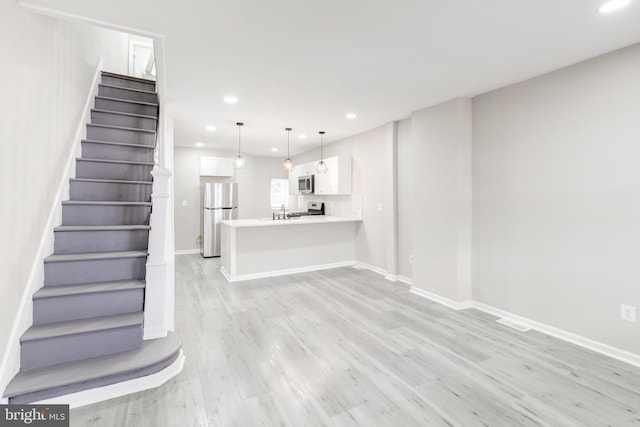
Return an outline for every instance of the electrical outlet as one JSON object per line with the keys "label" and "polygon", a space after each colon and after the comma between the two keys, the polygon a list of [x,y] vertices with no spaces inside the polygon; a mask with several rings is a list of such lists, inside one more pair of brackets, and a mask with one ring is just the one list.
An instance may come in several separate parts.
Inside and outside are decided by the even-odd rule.
{"label": "electrical outlet", "polygon": [[621,319],[627,321],[631,322],[636,323],[637,319],[636,312],[636,307],[627,305],[621,304],[620,309],[620,313]]}

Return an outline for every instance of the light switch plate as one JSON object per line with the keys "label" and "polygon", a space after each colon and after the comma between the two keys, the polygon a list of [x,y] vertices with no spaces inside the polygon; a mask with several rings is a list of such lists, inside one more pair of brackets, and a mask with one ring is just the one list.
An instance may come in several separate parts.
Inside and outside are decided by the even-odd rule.
{"label": "light switch plate", "polygon": [[627,321],[631,322],[636,323],[637,319],[636,307],[623,304],[621,304],[620,309],[620,313],[621,319]]}
{"label": "light switch plate", "polygon": [[188,206],[188,204],[187,200],[183,200],[182,202],[182,206],[184,207]]}

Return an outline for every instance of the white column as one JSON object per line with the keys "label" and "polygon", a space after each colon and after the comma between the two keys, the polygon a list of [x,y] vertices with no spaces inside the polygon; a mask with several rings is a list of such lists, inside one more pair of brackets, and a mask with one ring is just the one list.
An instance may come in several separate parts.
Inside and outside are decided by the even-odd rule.
{"label": "white column", "polygon": [[174,303],[170,264],[167,257],[174,254],[167,254],[167,235],[169,216],[168,212],[170,195],[169,190],[169,180],[172,173],[167,169],[155,166],[152,172],[154,179],[152,193],[152,212],[150,222],[151,228],[149,236],[149,254],[146,267],[146,282],[144,316],[144,340],[165,337],[173,322],[173,310],[170,309]]}

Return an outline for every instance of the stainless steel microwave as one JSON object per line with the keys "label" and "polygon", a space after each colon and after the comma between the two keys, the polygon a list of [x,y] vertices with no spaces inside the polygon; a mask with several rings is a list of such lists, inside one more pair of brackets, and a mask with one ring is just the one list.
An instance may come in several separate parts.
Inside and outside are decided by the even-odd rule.
{"label": "stainless steel microwave", "polygon": [[306,176],[299,176],[298,179],[298,192],[302,194],[312,194],[314,191],[314,176],[312,175],[308,175]]}

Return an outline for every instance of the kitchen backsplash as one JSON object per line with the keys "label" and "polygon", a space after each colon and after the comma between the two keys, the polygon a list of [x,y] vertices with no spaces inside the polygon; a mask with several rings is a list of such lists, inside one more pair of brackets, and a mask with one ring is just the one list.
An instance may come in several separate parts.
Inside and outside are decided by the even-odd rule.
{"label": "kitchen backsplash", "polygon": [[340,196],[336,195],[330,196],[308,195],[303,195],[291,196],[289,207],[289,211],[305,211],[308,202],[324,202],[325,206],[325,214],[332,216],[352,218],[362,219],[362,195],[346,195]]}

